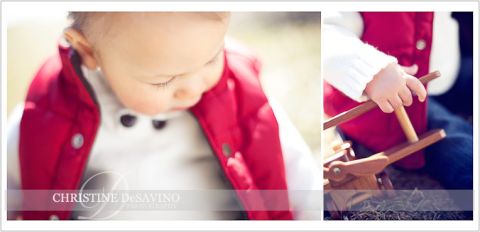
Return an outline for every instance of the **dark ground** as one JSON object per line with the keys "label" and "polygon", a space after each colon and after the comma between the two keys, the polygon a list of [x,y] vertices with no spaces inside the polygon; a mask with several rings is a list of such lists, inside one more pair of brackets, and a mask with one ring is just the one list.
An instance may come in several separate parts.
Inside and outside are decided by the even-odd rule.
{"label": "dark ground", "polygon": [[[396,190],[403,189],[408,189],[408,191],[396,191],[396,196],[391,198],[371,198],[352,208],[354,211],[343,212],[340,220],[472,220],[473,216],[472,211],[461,211],[458,205],[447,191],[443,189],[440,183],[425,173],[419,171],[415,172],[410,171],[406,172],[389,167],[386,171],[390,178]],[[324,220],[333,220],[326,212]]]}

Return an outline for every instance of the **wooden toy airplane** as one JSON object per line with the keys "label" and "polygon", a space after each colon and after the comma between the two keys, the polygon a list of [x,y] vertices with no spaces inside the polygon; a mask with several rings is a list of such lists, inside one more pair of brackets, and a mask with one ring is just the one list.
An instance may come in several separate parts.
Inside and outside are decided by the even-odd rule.
{"label": "wooden toy airplane", "polygon": [[[342,211],[346,211],[353,206],[371,197],[381,195],[394,196],[393,191],[380,191],[383,190],[393,190],[393,186],[388,176],[383,170],[389,165],[444,138],[447,135],[443,129],[434,129],[418,137],[403,106],[395,110],[396,116],[407,139],[405,143],[393,147],[387,150],[372,155],[366,158],[356,158],[350,142],[345,142],[333,148],[335,153],[326,159],[323,164],[325,200],[325,207],[330,213],[332,218],[336,219],[340,218]],[[377,107],[376,103],[370,100],[352,109],[342,113],[330,119],[323,124],[325,130],[359,116]],[[430,81],[440,76],[440,72],[436,71],[423,76],[419,79],[424,85]]]}

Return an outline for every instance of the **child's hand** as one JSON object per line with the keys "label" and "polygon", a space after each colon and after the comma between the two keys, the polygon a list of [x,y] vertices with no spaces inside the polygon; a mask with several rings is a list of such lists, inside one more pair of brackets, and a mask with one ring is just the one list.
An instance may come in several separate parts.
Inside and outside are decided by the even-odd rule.
{"label": "child's hand", "polygon": [[369,98],[373,100],[381,109],[384,113],[391,113],[396,109],[403,105],[408,106],[412,104],[412,95],[414,92],[422,103],[425,99],[427,94],[425,88],[419,80],[411,75],[415,75],[418,70],[418,66],[414,65],[409,67],[404,67],[394,63],[391,63],[374,76],[373,80],[368,83],[365,89],[365,92]]}

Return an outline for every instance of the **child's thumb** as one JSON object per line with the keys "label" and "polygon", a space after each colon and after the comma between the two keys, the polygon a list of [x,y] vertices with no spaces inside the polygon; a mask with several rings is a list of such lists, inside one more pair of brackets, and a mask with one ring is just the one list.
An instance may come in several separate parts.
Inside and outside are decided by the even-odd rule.
{"label": "child's thumb", "polygon": [[401,66],[404,71],[408,74],[411,75],[416,75],[416,74],[418,71],[418,65],[414,64],[410,66]]}

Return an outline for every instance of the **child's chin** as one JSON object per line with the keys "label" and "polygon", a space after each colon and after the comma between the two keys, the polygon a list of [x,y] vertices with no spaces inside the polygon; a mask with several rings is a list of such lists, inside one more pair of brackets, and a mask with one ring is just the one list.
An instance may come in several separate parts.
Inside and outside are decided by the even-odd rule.
{"label": "child's chin", "polygon": [[193,101],[188,104],[186,104],[182,106],[173,107],[170,111],[181,111],[186,110],[192,107],[197,104],[200,100],[201,99],[199,96],[199,98]]}

